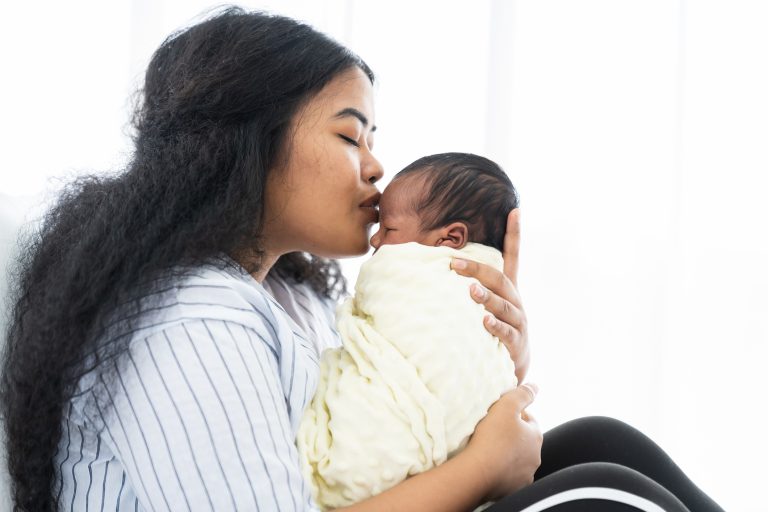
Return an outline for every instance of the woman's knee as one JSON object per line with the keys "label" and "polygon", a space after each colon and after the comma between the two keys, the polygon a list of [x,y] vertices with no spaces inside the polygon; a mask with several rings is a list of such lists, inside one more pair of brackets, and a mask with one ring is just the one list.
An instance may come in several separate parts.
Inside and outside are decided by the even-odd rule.
{"label": "woman's knee", "polygon": [[533,507],[547,505],[548,509],[568,511],[601,510],[629,510],[683,512],[689,511],[681,501],[661,485],[641,473],[619,464],[604,462],[591,462],[567,467],[536,481],[531,485],[504,499],[491,508],[494,512],[503,512]]}
{"label": "woman's knee", "polygon": [[557,445],[564,442],[570,446],[581,446],[607,443],[612,445],[614,441],[625,441],[629,439],[646,438],[644,434],[630,425],[620,420],[605,416],[590,416],[571,420],[545,433],[544,445]]}
{"label": "woman's knee", "polygon": [[589,416],[585,417],[579,418],[564,423],[562,426],[575,429],[586,430],[592,432],[615,431],[617,430],[622,431],[628,430],[637,431],[634,427],[622,421],[612,417],[604,416]]}

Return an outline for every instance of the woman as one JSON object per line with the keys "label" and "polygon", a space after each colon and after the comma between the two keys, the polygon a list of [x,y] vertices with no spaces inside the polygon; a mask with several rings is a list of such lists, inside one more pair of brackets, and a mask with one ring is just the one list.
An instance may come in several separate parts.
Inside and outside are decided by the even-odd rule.
{"label": "woman", "polygon": [[[334,258],[365,253],[379,195],[375,187],[383,171],[371,152],[375,127],[371,71],[358,57],[314,30],[289,19],[230,9],[168,38],[155,53],[147,71],[143,101],[136,114],[135,155],[125,172],[118,176],[84,178],[68,188],[27,245],[19,268],[3,376],[3,402],[16,509],[33,511],[105,509],[220,510],[310,510],[309,489],[299,473],[293,440],[299,418],[315,387],[319,350],[338,341],[331,327],[329,303],[345,286]],[[621,423],[591,419],[564,426],[543,438],[526,409],[535,396],[535,386],[525,385],[503,396],[479,425],[468,447],[453,459],[354,506],[349,510],[468,510],[485,501],[507,497],[494,508],[514,511],[549,498],[572,502],[559,491],[602,484],[615,494],[595,498],[594,504],[661,503],[669,510],[716,508],[680,472],[652,443]],[[454,269],[487,285],[473,289],[473,297],[491,312],[486,328],[507,344],[522,382],[528,365],[526,322],[515,284],[519,234],[517,212],[510,215],[505,246],[506,276],[472,262],[454,261]],[[595,427],[603,438],[616,437],[622,448],[579,454],[574,445],[584,446]]]}

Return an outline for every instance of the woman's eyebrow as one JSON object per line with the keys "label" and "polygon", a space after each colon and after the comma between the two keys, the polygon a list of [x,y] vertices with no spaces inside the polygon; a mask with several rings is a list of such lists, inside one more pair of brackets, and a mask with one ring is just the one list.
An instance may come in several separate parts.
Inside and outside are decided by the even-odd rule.
{"label": "woman's eyebrow", "polygon": [[[347,107],[338,112],[334,115],[334,119],[349,117],[355,117],[362,123],[364,127],[368,126],[369,122],[367,118],[363,113],[356,109],[351,107]],[[377,127],[375,125],[371,127],[371,132],[375,131]]]}

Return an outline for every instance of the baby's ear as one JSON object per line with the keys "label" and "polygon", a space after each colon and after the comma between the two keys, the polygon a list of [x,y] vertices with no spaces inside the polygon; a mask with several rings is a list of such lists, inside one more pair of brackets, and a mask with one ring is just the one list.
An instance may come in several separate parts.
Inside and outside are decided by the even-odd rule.
{"label": "baby's ear", "polygon": [[468,228],[463,222],[454,222],[438,230],[439,237],[435,246],[445,246],[460,249],[466,245],[468,241]]}

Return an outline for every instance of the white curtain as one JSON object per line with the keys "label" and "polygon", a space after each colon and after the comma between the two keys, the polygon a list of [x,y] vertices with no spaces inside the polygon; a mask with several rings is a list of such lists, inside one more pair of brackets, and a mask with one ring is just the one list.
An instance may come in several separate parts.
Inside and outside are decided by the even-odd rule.
{"label": "white curtain", "polygon": [[[529,319],[533,364],[529,377],[543,389],[532,410],[545,430],[574,417],[595,414],[615,416],[636,426],[658,441],[696,482],[728,510],[759,511],[768,450],[764,366],[768,360],[768,178],[768,3],[757,0],[524,0],[372,2],[368,1],[245,2],[306,20],[350,46],[367,61],[378,75],[376,152],[390,176],[417,157],[442,151],[469,151],[486,155],[503,165],[522,195],[523,237],[520,284]],[[131,149],[125,133],[131,95],[151,54],[164,37],[212,4],[186,0],[43,3],[36,18],[20,3],[5,8],[0,23],[0,47],[5,68],[0,99],[3,113],[0,193],[28,194],[57,187],[48,177],[73,172],[119,168]],[[352,283],[362,258],[343,264]]]}

